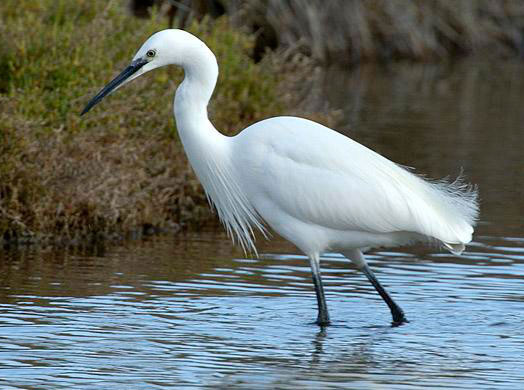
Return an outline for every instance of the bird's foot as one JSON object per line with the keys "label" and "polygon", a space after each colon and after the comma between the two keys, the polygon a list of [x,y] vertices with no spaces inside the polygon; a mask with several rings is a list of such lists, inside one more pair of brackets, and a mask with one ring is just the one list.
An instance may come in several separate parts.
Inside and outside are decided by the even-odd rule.
{"label": "bird's foot", "polygon": [[403,313],[399,316],[394,316],[391,324],[393,328],[394,327],[397,327],[410,322],[405,316]]}

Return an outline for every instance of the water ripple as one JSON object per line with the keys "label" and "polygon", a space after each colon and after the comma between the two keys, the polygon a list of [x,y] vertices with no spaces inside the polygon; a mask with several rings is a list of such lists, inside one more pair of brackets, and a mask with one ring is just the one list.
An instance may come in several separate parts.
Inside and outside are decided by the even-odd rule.
{"label": "water ripple", "polygon": [[[524,375],[519,368],[524,349],[524,296],[521,292],[524,276],[523,239],[481,241],[460,259],[441,252],[417,255],[396,251],[375,251],[367,257],[377,276],[406,311],[411,323],[392,329],[388,310],[364,276],[339,254],[326,254],[321,261],[333,326],[321,331],[312,322],[317,314],[307,258],[297,254],[266,253],[259,259],[234,258],[228,253],[216,253],[216,246],[228,248],[226,237],[211,235],[208,242],[185,237],[183,246],[165,238],[98,257],[75,256],[66,274],[59,274],[53,262],[42,260],[38,254],[21,258],[6,258],[3,262],[5,281],[0,294],[0,386],[7,389],[97,389],[109,386],[134,389],[169,388],[361,388],[416,389],[421,387],[465,389],[512,388],[524,382]],[[18,272],[22,261],[27,267],[26,275]]]}

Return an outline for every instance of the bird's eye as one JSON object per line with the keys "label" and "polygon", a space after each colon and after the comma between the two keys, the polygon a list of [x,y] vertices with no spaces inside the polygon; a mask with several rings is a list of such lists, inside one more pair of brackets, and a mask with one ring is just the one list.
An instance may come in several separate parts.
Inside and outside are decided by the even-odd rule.
{"label": "bird's eye", "polygon": [[156,51],[154,50],[148,50],[146,54],[146,55],[148,58],[152,58],[156,55]]}

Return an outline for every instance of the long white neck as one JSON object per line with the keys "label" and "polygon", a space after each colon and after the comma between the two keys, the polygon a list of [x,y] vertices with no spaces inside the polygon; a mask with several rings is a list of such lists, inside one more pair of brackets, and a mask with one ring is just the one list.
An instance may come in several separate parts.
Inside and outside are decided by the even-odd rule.
{"label": "long white neck", "polygon": [[203,156],[209,152],[212,145],[223,143],[225,137],[217,131],[208,119],[207,106],[216,85],[218,74],[218,66],[215,56],[204,44],[194,46],[182,64],[185,74],[184,80],[177,90],[174,103],[174,111],[178,132],[192,166],[196,169],[195,165]]}
{"label": "long white neck", "polygon": [[199,41],[184,55],[184,60],[181,64],[185,72],[185,79],[176,92],[174,107],[175,116],[178,132],[191,165],[204,188],[208,198],[215,207],[221,220],[229,234],[235,238],[242,246],[244,250],[256,252],[253,235],[253,228],[259,229],[265,236],[266,231],[254,208],[249,201],[238,181],[238,172],[231,152],[232,138],[225,136],[217,131],[208,119],[207,106],[215,87],[218,75],[218,67],[215,56],[208,47]]}

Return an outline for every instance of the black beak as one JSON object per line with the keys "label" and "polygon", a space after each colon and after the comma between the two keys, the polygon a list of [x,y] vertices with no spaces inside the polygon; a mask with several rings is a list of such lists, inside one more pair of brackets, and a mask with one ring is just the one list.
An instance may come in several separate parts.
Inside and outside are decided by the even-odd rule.
{"label": "black beak", "polygon": [[93,107],[97,104],[107,95],[115,89],[131,76],[135,73],[146,64],[148,63],[148,61],[140,58],[132,62],[128,67],[127,67],[115,78],[102,89],[97,95],[92,98],[81,113],[81,116],[85,114]]}

